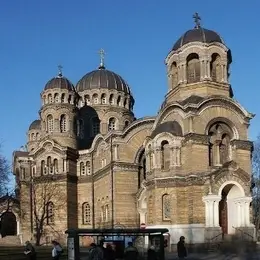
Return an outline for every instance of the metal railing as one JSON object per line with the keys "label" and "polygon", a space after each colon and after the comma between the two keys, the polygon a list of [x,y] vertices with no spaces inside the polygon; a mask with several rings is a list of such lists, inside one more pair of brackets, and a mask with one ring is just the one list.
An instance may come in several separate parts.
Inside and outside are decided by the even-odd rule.
{"label": "metal railing", "polygon": [[254,236],[237,227],[232,226],[235,230],[239,231],[241,235],[241,238],[244,239],[244,236],[249,237],[251,241],[252,240],[253,241],[254,240]]}

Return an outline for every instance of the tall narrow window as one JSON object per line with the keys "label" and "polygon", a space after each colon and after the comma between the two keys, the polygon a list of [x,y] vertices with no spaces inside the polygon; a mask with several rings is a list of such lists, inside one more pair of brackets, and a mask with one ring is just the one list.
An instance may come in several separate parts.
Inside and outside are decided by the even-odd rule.
{"label": "tall narrow window", "polygon": [[44,175],[45,173],[45,162],[43,159],[41,162],[41,175]]}
{"label": "tall narrow window", "polygon": [[83,224],[87,225],[91,224],[91,209],[89,203],[85,202],[84,204],[83,202],[82,209],[82,214]]}
{"label": "tall narrow window", "polygon": [[64,115],[61,115],[60,120],[60,132],[62,133],[67,131],[67,128],[66,115],[62,114]]}
{"label": "tall narrow window", "polygon": [[220,56],[218,54],[214,53],[211,58],[210,68],[211,76],[212,81],[219,82],[221,81],[221,75],[222,77],[221,73],[220,60]]}
{"label": "tall narrow window", "polygon": [[54,123],[53,116],[52,115],[48,115],[47,118],[47,132],[53,132],[54,128]]}
{"label": "tall narrow window", "polygon": [[117,105],[120,106],[121,104],[121,96],[118,96],[117,101]]}
{"label": "tall narrow window", "polygon": [[170,220],[171,218],[171,205],[170,196],[168,194],[164,194],[162,197],[162,206],[163,220]]}
{"label": "tall narrow window", "polygon": [[98,96],[99,95],[95,94],[93,96],[93,102],[94,104],[98,104]]}
{"label": "tall narrow window", "polygon": [[65,103],[65,93],[62,93],[61,98],[61,103]]}
{"label": "tall narrow window", "polygon": [[52,203],[51,201],[47,203],[47,210],[46,208],[47,214],[47,224],[49,225],[54,224],[54,206],[53,201]]}
{"label": "tall narrow window", "polygon": [[54,102],[57,103],[59,102],[59,97],[58,93],[55,93],[54,98]]}
{"label": "tall narrow window", "polygon": [[47,158],[47,170],[48,174],[52,174],[53,172],[53,167],[51,162],[51,158],[49,155]]}
{"label": "tall narrow window", "polygon": [[190,83],[199,82],[200,80],[200,63],[199,56],[197,54],[193,53],[187,57],[187,82]]}
{"label": "tall narrow window", "polygon": [[87,161],[86,166],[86,171],[87,175],[91,175],[91,168],[90,161]]}
{"label": "tall narrow window", "polygon": [[98,117],[94,117],[93,119],[92,117],[92,136],[94,137],[98,134],[100,133],[100,121]]}
{"label": "tall narrow window", "polygon": [[106,104],[106,96],[107,95],[103,94],[101,96],[101,102],[102,104]]}
{"label": "tall narrow window", "polygon": [[161,168],[164,170],[169,170],[170,166],[170,150],[168,141],[163,141],[161,144],[161,160],[162,160],[161,164]]}
{"label": "tall narrow window", "polygon": [[53,102],[52,95],[50,94],[48,94],[48,103],[52,103]]}
{"label": "tall narrow window", "polygon": [[90,96],[89,95],[85,95],[84,97],[85,105],[90,105]]}
{"label": "tall narrow window", "polygon": [[115,130],[116,128],[116,119],[114,118],[110,118],[108,124],[108,131]]}
{"label": "tall narrow window", "polygon": [[85,174],[86,176],[86,168],[84,162],[81,162],[80,165],[80,174],[84,176]]}
{"label": "tall narrow window", "polygon": [[54,167],[54,173],[57,174],[58,172],[58,159],[54,159],[53,163]]}
{"label": "tall narrow window", "polygon": [[109,103],[110,105],[114,105],[115,101],[114,100],[114,96],[112,93],[109,98]]}

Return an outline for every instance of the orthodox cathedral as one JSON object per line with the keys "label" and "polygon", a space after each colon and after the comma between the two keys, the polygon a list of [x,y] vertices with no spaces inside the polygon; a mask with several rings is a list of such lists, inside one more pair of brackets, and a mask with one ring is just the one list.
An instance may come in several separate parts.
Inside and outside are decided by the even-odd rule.
{"label": "orthodox cathedral", "polygon": [[195,14],[195,27],[185,32],[173,45],[165,60],[168,83],[168,88],[158,114],[153,117],[135,118],[133,110],[135,101],[130,87],[123,77],[105,67],[102,50],[100,66],[82,77],[75,85],[59,71],[58,75],[47,82],[40,95],[42,103],[39,113],[39,118],[31,123],[27,133],[28,139],[26,151],[14,151],[13,156],[13,169],[16,179],[19,204],[17,210],[12,210],[17,222],[16,233],[23,242],[36,236],[37,230],[41,226],[41,241],[48,243],[55,238],[61,239],[68,228],[158,228],[169,228],[169,244],[176,244],[180,236],[184,234],[187,243],[201,243],[219,238],[221,234],[230,235],[246,233],[253,238],[255,229],[252,223],[251,194],[251,161],[252,143],[248,138],[248,129],[253,116],[234,99],[229,79],[232,60],[231,52],[220,35],[214,31],[201,27],[199,15]]}

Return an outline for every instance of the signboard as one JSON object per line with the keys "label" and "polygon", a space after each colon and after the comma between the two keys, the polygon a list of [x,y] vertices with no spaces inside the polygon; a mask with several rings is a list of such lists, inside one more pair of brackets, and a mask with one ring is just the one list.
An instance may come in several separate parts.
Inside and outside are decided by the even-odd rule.
{"label": "signboard", "polygon": [[68,253],[68,260],[76,260],[75,257],[75,251],[74,242],[74,238],[69,238],[67,239]]}

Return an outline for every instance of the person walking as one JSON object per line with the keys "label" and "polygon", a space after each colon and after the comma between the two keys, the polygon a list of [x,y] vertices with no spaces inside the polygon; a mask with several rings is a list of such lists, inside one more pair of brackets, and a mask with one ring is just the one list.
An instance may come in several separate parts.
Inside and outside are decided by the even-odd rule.
{"label": "person walking", "polygon": [[34,260],[38,259],[36,257],[36,253],[35,249],[32,244],[28,241],[25,242],[25,247],[24,254],[25,254],[27,259],[30,260]]}
{"label": "person walking", "polygon": [[157,254],[155,250],[155,248],[152,244],[152,247],[151,245],[147,252],[147,260],[157,260],[158,258],[157,259]]}
{"label": "person walking", "polygon": [[61,255],[62,255],[63,251],[62,247],[61,246],[58,242],[54,240],[55,241],[52,241],[53,248],[52,251],[52,259],[55,260],[59,260]]}
{"label": "person walking", "polygon": [[178,255],[179,259],[185,259],[187,256],[187,251],[185,245],[185,237],[183,236],[181,236],[179,242],[177,243],[177,247]]}

